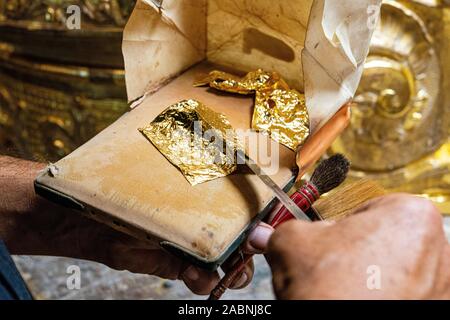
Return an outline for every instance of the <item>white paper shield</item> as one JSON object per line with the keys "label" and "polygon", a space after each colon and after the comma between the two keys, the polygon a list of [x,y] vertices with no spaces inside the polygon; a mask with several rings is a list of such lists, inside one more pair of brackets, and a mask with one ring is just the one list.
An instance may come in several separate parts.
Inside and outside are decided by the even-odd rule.
{"label": "white paper shield", "polygon": [[354,96],[362,74],[364,62],[368,53],[370,40],[380,13],[381,0],[298,0],[294,1],[274,0],[256,0],[246,1],[224,0],[143,0],[138,2],[124,32],[123,49],[128,97],[132,101],[154,91],[163,83],[196,63],[206,59],[214,63],[239,71],[251,71],[259,68],[279,72],[291,86],[305,92],[313,132],[334,115],[337,110]]}

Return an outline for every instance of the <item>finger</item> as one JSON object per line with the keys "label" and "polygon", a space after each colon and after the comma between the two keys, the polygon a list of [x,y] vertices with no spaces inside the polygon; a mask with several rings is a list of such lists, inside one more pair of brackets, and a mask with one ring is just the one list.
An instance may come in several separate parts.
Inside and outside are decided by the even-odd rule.
{"label": "finger", "polygon": [[429,200],[424,199],[424,198],[408,194],[400,193],[392,194],[370,200],[364,204],[355,211],[357,213],[364,213],[366,212],[371,214],[376,213],[379,215],[390,215],[388,216],[397,215],[404,216],[404,212],[412,213],[417,212],[420,214],[434,213],[438,212]]}
{"label": "finger", "polygon": [[272,236],[268,244],[266,257],[272,273],[272,280],[275,293],[277,297],[281,297],[287,292],[293,288],[297,280],[305,275],[304,270],[308,270],[314,267],[317,263],[317,250],[315,250],[315,243],[318,231],[323,228],[329,228],[331,227],[320,222],[314,223],[310,223],[297,220],[286,222],[278,227],[276,231]]}
{"label": "finger", "polygon": [[250,234],[243,246],[243,251],[248,254],[261,254],[265,252],[270,238],[275,230],[269,225],[264,223],[260,223]]}
{"label": "finger", "polygon": [[173,280],[177,279],[181,268],[183,267],[183,262],[179,259],[161,250],[156,250],[119,248],[115,253],[114,258],[107,264],[111,267],[117,270],[127,270],[134,273],[147,274],[154,275],[163,278]]}
{"label": "finger", "polygon": [[[297,247],[300,245],[296,242],[298,241],[298,237],[304,235],[304,232],[307,232],[307,228],[313,224],[305,222],[298,220],[292,220],[294,221],[289,221],[282,224],[278,227],[275,233],[271,236],[267,245],[267,249],[268,253],[275,251],[279,251],[288,248]],[[305,231],[302,229],[306,229]]]}
{"label": "finger", "polygon": [[212,272],[204,270],[194,266],[190,266],[181,274],[180,278],[193,293],[200,295],[208,295],[214,288],[218,283],[220,278],[218,272]]}
{"label": "finger", "polygon": [[[231,289],[241,289],[247,286],[251,281],[253,277],[254,273],[254,264],[252,258],[245,266],[242,272],[235,279],[230,286]],[[222,265],[222,268],[226,274],[228,272],[238,264],[241,263],[244,256],[240,255],[236,255],[231,259],[230,259]]]}
{"label": "finger", "polygon": [[279,226],[270,239],[268,244],[266,257],[269,263],[269,264],[278,265],[281,261],[291,264],[297,263],[293,257],[306,259],[316,254],[316,252],[310,249],[316,247],[316,236],[325,228],[330,228],[330,225],[319,222],[313,223],[296,220],[286,222]]}

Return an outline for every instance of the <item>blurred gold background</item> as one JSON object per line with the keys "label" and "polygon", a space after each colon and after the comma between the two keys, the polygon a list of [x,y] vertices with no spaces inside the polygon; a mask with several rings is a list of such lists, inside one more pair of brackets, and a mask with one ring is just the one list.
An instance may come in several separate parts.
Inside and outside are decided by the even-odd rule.
{"label": "blurred gold background", "polygon": [[[86,141],[115,120],[127,110],[123,63],[121,51],[122,29],[134,5],[133,1],[113,0],[0,0],[0,152],[43,161],[53,161],[62,157]],[[81,30],[69,30],[66,26],[66,8],[74,3],[81,8]]]}
{"label": "blurred gold background", "polygon": [[363,78],[354,101],[351,125],[332,148],[334,152],[343,152],[351,159],[353,168],[352,178],[367,176],[380,180],[384,186],[393,191],[404,191],[422,195],[431,199],[445,212],[450,212],[450,42],[450,1],[418,0],[415,1],[384,1],[380,23],[374,35],[371,45],[371,51],[366,63]]}
{"label": "blurred gold background", "polygon": [[[54,161],[69,153],[116,119],[127,110],[123,64],[121,52],[121,31],[135,3],[130,0],[0,0],[0,153],[43,161]],[[450,0],[387,1],[383,5],[381,21],[375,33],[365,72],[355,100],[351,126],[334,145],[331,152],[344,152],[353,162],[352,178],[369,176],[380,181],[390,190],[411,192],[431,198],[445,213],[450,211]],[[66,8],[75,3],[82,9],[81,30],[68,30],[66,26]]]}

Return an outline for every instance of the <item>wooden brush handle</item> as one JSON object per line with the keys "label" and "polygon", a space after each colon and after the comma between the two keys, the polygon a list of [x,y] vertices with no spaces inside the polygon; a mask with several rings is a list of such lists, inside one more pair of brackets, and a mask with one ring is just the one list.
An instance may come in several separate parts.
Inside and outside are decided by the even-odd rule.
{"label": "wooden brush handle", "polygon": [[226,273],[224,277],[220,280],[219,284],[214,288],[210,294],[208,300],[219,300],[228,288],[240,277],[246,266],[249,261],[253,258],[254,254],[245,254],[241,260],[233,266],[231,270]]}
{"label": "wooden brush handle", "polygon": [[[300,180],[308,169],[323,155],[333,142],[343,131],[348,125],[350,121],[350,103],[344,106],[320,129],[309,139],[297,153],[297,163],[299,170],[298,180]],[[225,292],[237,279],[242,273],[246,265],[254,255],[244,255],[244,258],[235,265],[221,280],[214,290],[210,294],[209,300],[219,300]],[[318,199],[320,195],[309,197],[310,194],[302,192],[303,188],[290,197],[304,212],[314,212],[309,210],[314,202]],[[287,209],[283,206],[274,217],[270,223],[275,228],[284,222],[294,218]]]}
{"label": "wooden brush handle", "polygon": [[309,138],[297,153],[297,159],[296,161],[299,168],[299,173],[297,181],[301,179],[308,169],[312,167],[331,145],[334,141],[344,130],[350,122],[351,111],[350,108],[351,104],[349,103],[344,106],[321,128],[313,135]]}
{"label": "wooden brush handle", "polygon": [[[245,254],[242,260],[241,260],[232,267],[220,281],[218,285],[213,289],[208,299],[209,300],[219,300],[225,292],[241,275],[246,265],[252,258],[254,254]],[[311,208],[313,203],[320,197],[320,195],[316,188],[310,183],[306,183],[303,187],[296,192],[290,197],[302,210],[306,212]],[[273,219],[271,220],[270,225],[275,228],[286,221],[296,218],[283,206],[275,215]]]}

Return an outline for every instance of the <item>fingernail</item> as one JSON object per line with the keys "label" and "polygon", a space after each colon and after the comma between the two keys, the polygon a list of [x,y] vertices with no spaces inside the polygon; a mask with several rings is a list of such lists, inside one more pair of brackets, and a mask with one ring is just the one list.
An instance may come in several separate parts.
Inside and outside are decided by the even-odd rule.
{"label": "fingernail", "polygon": [[240,289],[244,284],[246,284],[248,277],[247,273],[244,272],[241,276],[238,281],[235,282],[232,286],[232,288],[236,289]]}
{"label": "fingernail", "polygon": [[198,270],[193,266],[191,266],[187,269],[186,269],[183,275],[187,278],[192,281],[194,281],[198,280],[200,276]]}
{"label": "fingernail", "polygon": [[266,248],[270,238],[273,232],[273,228],[263,226],[259,226],[250,234],[249,239],[249,245],[257,252],[263,252]]}

